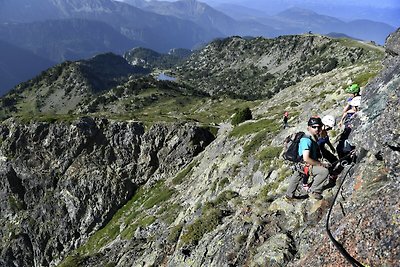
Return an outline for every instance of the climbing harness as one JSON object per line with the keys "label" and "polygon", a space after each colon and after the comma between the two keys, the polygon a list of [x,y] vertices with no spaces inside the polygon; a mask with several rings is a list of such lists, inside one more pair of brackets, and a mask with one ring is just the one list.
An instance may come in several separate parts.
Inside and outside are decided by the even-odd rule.
{"label": "climbing harness", "polygon": [[[359,267],[365,267],[364,265],[359,262],[346,251],[343,247],[333,236],[329,228],[329,225],[330,217],[333,207],[338,196],[341,188],[344,182],[346,177],[349,173],[350,170],[354,167],[355,163],[353,161],[343,177],[342,181],[341,182],[335,195],[327,216],[326,225],[326,230],[329,237],[332,242],[338,250],[352,266]],[[346,166],[341,165],[344,167]]]}

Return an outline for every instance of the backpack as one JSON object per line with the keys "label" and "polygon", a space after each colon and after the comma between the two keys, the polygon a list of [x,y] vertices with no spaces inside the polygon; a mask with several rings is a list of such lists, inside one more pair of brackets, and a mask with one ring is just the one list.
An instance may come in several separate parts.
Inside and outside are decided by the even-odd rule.
{"label": "backpack", "polygon": [[300,140],[305,134],[305,133],[300,131],[291,135],[287,136],[284,142],[284,147],[283,158],[286,160],[296,163],[300,162],[304,159],[301,158],[303,157],[298,155],[298,152]]}

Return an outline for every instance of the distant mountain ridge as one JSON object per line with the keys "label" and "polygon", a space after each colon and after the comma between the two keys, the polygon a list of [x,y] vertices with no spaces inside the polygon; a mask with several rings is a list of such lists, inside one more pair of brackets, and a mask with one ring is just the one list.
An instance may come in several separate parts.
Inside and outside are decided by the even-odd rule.
{"label": "distant mountain ridge", "polygon": [[[90,20],[101,21],[108,24],[123,35],[132,40],[142,42],[144,46],[159,51],[165,52],[172,48],[183,47],[188,49],[221,35],[216,30],[203,28],[190,21],[186,21],[170,16],[164,16],[143,10],[124,3],[108,0],[87,0],[83,1],[61,0],[57,1],[47,0],[39,0],[34,4],[40,6],[35,8],[29,8],[32,4],[27,2],[21,7],[19,2],[13,2],[13,5],[8,2],[0,3],[0,21],[5,22],[15,21],[20,22],[29,22],[59,19],[68,19],[75,18]],[[32,13],[41,11],[40,16]]]}
{"label": "distant mountain ridge", "polygon": [[368,41],[374,41],[380,44],[383,44],[387,36],[395,30],[395,28],[387,24],[368,20],[354,20],[349,22],[345,22],[334,17],[319,14],[310,10],[294,7],[281,12],[272,18],[278,20],[280,25],[288,25],[298,33],[310,31],[322,34],[325,34],[331,32],[340,32],[349,36]]}
{"label": "distant mountain ridge", "polygon": [[[61,114],[72,112],[76,114],[86,114],[100,110],[112,110],[116,114],[128,112],[135,114],[137,108],[141,108],[172,94],[170,91],[182,93],[192,91],[191,95],[227,97],[250,100],[270,98],[284,89],[310,77],[336,69],[380,59],[383,55],[383,49],[373,45],[347,39],[334,39],[324,36],[307,34],[292,36],[284,36],[272,39],[260,38],[244,39],[237,36],[214,41],[200,50],[187,55],[161,54],[151,50],[142,48],[131,49],[123,57],[109,53],[97,56],[91,59],[64,63],[52,68],[31,80],[19,85],[7,95],[5,99],[14,99],[6,102],[4,115],[11,114],[40,114],[44,113]],[[153,77],[138,78],[160,69],[165,70],[178,80],[173,83],[153,81]],[[138,96],[138,92],[146,90],[150,91],[142,96]],[[168,92],[161,91],[157,86],[166,87]],[[32,105],[28,102],[38,103]],[[29,111],[23,110],[29,107]]]}
{"label": "distant mountain ridge", "polygon": [[182,19],[192,21],[204,28],[213,28],[217,30],[221,33],[220,37],[233,35],[256,36],[267,36],[271,37],[276,35],[275,31],[272,27],[253,21],[239,21],[219,11],[200,1],[192,0],[181,0],[172,2],[160,1],[130,0],[123,1],[132,5],[158,14],[172,16]]}
{"label": "distant mountain ridge", "polygon": [[110,53],[98,55],[88,60],[84,60],[73,62],[67,61],[50,68],[34,78],[20,84],[8,93],[3,99],[3,104],[6,103],[5,108],[13,112],[18,112],[23,106],[22,114],[28,114],[50,113],[59,114],[65,114],[76,109],[78,105],[99,94],[127,81],[130,76],[142,76],[149,73],[149,70],[139,66],[133,66],[120,56]]}
{"label": "distant mountain ridge", "polygon": [[121,54],[133,47],[146,45],[143,42],[131,40],[121,34],[109,25],[103,22],[83,19],[63,19],[59,20],[52,20],[40,21],[29,23],[12,23],[0,25],[0,36],[17,46],[25,48],[44,58],[48,58],[55,62],[61,62],[67,60],[77,60],[94,56],[105,51]]}

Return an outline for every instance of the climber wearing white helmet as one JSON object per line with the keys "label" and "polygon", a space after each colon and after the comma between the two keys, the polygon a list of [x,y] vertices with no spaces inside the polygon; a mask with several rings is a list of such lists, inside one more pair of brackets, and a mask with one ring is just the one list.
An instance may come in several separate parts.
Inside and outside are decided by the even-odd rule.
{"label": "climber wearing white helmet", "polygon": [[356,114],[361,103],[361,96],[357,96],[353,98],[352,99],[349,103],[350,109],[343,113],[343,115],[339,124],[342,125],[344,122],[345,128],[352,126],[351,125],[351,121],[354,117],[355,113]]}
{"label": "climber wearing white helmet", "polygon": [[[346,104],[342,112],[342,118],[347,116],[348,113],[353,113],[352,108],[353,110],[354,105],[351,104],[351,101],[355,98],[361,99],[360,92],[360,86],[357,84],[351,84],[350,86],[345,89],[345,92],[351,95],[350,96],[350,97],[347,99]],[[341,126],[344,121],[345,120],[340,120],[339,122],[339,126]],[[359,106],[359,105],[360,104],[356,105]]]}
{"label": "climber wearing white helmet", "polygon": [[[323,126],[321,131],[317,142],[319,146],[322,156],[332,164],[332,163],[337,162],[338,158],[334,155],[332,154],[336,152],[334,147],[330,141],[329,138],[328,131],[332,129],[336,125],[336,121],[334,116],[330,115],[325,115],[322,119]],[[329,146],[330,149],[333,153],[326,149],[325,144]]]}

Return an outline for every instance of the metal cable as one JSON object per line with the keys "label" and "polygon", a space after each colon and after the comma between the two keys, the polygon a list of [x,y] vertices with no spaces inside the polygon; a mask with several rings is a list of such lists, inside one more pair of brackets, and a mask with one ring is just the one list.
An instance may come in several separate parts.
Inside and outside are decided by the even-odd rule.
{"label": "metal cable", "polygon": [[349,171],[353,168],[355,164],[353,162],[347,171],[345,175],[344,175],[342,180],[336,193],[331,206],[327,215],[326,226],[326,230],[330,239],[337,249],[345,258],[352,266],[359,267],[365,267],[364,265],[359,262],[348,253],[345,249],[333,236],[329,228],[329,223],[332,210],[338,196],[341,188],[344,182],[346,177],[349,173]]}

